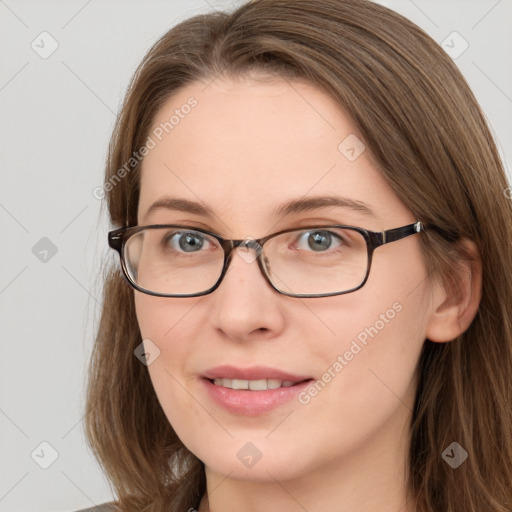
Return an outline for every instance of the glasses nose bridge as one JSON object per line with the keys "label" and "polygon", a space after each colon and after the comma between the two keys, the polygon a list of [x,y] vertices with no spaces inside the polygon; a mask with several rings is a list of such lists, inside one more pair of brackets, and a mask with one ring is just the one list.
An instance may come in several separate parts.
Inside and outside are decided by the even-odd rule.
{"label": "glasses nose bridge", "polygon": [[243,239],[223,239],[222,243],[226,258],[230,257],[232,252],[239,247],[243,246],[248,249],[253,249],[260,252],[263,250],[264,239],[256,239],[249,237]]}
{"label": "glasses nose bridge", "polygon": [[268,278],[262,265],[260,259],[263,249],[263,245],[266,239],[256,239],[249,237],[243,239],[224,239],[222,243],[225,255],[225,262],[224,266],[223,277],[227,271],[232,259],[233,254],[236,249],[240,247],[244,247],[247,249],[253,249],[256,254],[254,259],[252,256],[246,259],[241,256],[247,263],[252,262],[256,260],[259,268],[264,278],[268,280]]}

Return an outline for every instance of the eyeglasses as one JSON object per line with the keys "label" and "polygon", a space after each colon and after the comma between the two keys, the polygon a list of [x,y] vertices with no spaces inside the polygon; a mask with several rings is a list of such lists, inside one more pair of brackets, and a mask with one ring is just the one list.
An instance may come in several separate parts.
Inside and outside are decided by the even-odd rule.
{"label": "eyeglasses", "polygon": [[368,279],[374,250],[382,245],[402,239],[425,229],[421,221],[412,224],[380,232],[376,232],[353,226],[339,225],[317,225],[283,230],[259,239],[247,238],[243,240],[224,239],[218,234],[199,228],[174,224],[124,227],[108,232],[108,245],[119,253],[123,273],[129,284],[139,291],[151,295],[165,297],[190,297],[206,295],[214,291],[220,284],[228,269],[234,250],[238,248],[238,253],[248,264],[256,260],[260,270],[270,285],[281,294],[294,297],[324,297],[344,294],[359,290]]}

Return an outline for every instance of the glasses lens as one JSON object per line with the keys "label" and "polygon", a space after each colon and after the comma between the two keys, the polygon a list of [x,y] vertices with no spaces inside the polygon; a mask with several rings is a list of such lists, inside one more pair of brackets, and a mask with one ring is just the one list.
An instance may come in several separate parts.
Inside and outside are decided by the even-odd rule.
{"label": "glasses lens", "polygon": [[[345,292],[359,287],[367,274],[368,258],[366,239],[359,231],[347,228],[319,227],[290,231],[271,238],[263,246],[262,262],[273,285],[282,292],[300,295],[315,295]],[[191,295],[203,292],[213,287],[221,275],[224,262],[224,251],[218,240],[210,235],[192,229],[171,227],[145,228],[131,236],[124,245],[123,257],[127,273],[133,282],[144,290],[165,295]]]}
{"label": "glasses lens", "polygon": [[207,290],[215,284],[221,274],[224,260],[224,252],[217,239],[198,231],[182,228],[160,227],[156,228],[147,228],[131,236],[125,244],[123,255],[127,272],[131,279],[140,287],[151,292],[172,295],[183,295],[199,293]]}
{"label": "glasses lens", "polygon": [[368,260],[366,239],[361,233],[353,229],[324,227],[314,229],[298,230],[282,234],[268,240],[264,247],[264,257],[263,261],[271,280],[275,287],[284,292],[296,294],[320,294],[337,293],[351,290],[358,287],[363,282],[367,272]]}

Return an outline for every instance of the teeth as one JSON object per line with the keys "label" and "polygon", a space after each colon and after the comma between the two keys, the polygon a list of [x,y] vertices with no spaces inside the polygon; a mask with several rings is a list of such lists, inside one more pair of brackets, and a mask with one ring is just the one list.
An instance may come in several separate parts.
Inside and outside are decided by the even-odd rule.
{"label": "teeth", "polygon": [[290,387],[294,385],[295,381],[283,381],[276,379],[245,380],[241,379],[233,379],[217,378],[213,381],[215,385],[237,390],[258,390],[276,389],[280,387]]}

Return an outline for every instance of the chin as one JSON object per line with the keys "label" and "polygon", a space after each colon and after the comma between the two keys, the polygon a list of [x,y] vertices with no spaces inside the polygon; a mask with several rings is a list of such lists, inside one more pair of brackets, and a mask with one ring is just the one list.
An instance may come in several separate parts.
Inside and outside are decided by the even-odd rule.
{"label": "chin", "polygon": [[[315,461],[304,453],[303,449],[298,449],[296,444],[287,446],[280,442],[275,444],[263,438],[250,441],[235,439],[231,439],[222,443],[215,441],[210,443],[216,447],[205,452],[204,438],[198,439],[196,443],[186,444],[189,449],[212,471],[237,480],[259,482],[271,482],[297,479],[310,472],[315,465],[319,465],[319,461]],[[205,435],[209,439],[215,439],[215,436]]]}

